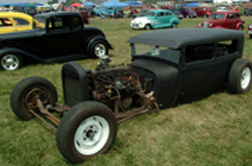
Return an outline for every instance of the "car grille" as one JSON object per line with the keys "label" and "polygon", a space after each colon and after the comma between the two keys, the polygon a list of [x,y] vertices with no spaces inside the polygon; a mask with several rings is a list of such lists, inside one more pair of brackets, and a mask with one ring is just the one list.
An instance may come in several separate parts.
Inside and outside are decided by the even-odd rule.
{"label": "car grille", "polygon": [[209,23],[203,23],[203,28],[208,28]]}
{"label": "car grille", "polygon": [[135,23],[132,23],[132,27],[139,27],[139,24]]}

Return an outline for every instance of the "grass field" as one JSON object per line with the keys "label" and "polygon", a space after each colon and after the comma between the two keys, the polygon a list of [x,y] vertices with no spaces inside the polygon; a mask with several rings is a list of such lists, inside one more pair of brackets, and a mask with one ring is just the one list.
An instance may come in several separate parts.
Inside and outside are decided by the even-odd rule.
{"label": "grass field", "polygon": [[[163,110],[159,112],[139,116],[131,120],[120,125],[118,131],[117,138],[111,150],[106,154],[100,155],[85,162],[81,165],[99,166],[150,165],[169,165],[188,166],[193,165],[215,166],[224,165],[247,166],[252,165],[252,91],[242,95],[232,95],[225,91],[217,94],[214,94],[203,100],[187,104],[181,105],[177,107]],[[72,165],[63,158],[57,148],[55,137],[55,132],[50,129],[36,118],[30,121],[20,121],[12,112],[9,102],[9,96],[14,86],[22,79],[29,76],[41,76],[46,78],[52,82],[56,87],[59,95],[59,102],[63,103],[60,71],[63,63],[56,64],[40,64],[25,66],[22,69],[14,71],[0,71],[0,106],[1,104],[0,113],[0,166],[36,166],[40,165],[57,166]],[[130,49],[127,40],[134,35],[147,32],[143,30],[135,31],[130,28],[130,23],[131,19],[113,19],[107,18],[103,20],[99,18],[91,18],[91,24],[87,26],[94,26],[103,30],[114,49],[110,53],[112,64],[125,63],[130,63]],[[246,32],[248,24],[252,22],[252,17],[241,17],[246,22],[244,31],[245,37],[244,52],[244,56],[252,61],[252,39],[249,39]],[[194,27],[205,19],[200,18],[194,19],[183,19],[178,27]],[[85,59],[77,61],[85,68],[94,69],[99,59]]]}

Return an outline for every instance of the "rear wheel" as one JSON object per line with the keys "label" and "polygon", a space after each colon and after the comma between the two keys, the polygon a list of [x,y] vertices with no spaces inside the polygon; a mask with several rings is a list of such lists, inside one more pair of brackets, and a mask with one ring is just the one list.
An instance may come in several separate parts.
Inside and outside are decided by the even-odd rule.
{"label": "rear wheel", "polygon": [[31,109],[36,112],[40,111],[38,110],[37,99],[40,99],[45,107],[48,105],[54,105],[57,100],[57,93],[56,89],[52,83],[46,79],[41,77],[28,77],[19,82],[14,88],[11,93],[10,98],[10,104],[13,111],[20,119],[25,120],[29,120],[33,118],[33,114],[28,110]]}
{"label": "rear wheel", "polygon": [[228,84],[228,88],[231,93],[238,93],[238,94],[247,92],[249,91],[251,86],[252,70],[252,63],[247,59],[237,59],[232,65],[229,73]]}
{"label": "rear wheel", "polygon": [[207,15],[205,14],[204,13],[203,18],[207,18]]}
{"label": "rear wheel", "polygon": [[151,28],[151,26],[152,25],[149,24],[145,25],[145,29],[148,30],[152,29]]}
{"label": "rear wheel", "polygon": [[252,37],[251,33],[250,35],[249,35],[251,39]]}
{"label": "rear wheel", "polygon": [[88,52],[90,56],[90,57],[95,58],[101,57],[100,58],[105,55],[108,55],[108,49],[109,51],[108,44],[103,40],[95,40],[91,45]]}
{"label": "rear wheel", "polygon": [[19,68],[21,68],[22,64],[22,59],[18,54],[10,53],[8,54],[7,54],[1,57],[1,68],[5,70],[15,70]]}
{"label": "rear wheel", "polygon": [[88,101],[77,104],[73,108],[69,109],[60,122],[58,128],[56,137],[57,143],[58,148],[62,155],[68,160],[73,163],[80,163],[96,155],[107,152],[113,144],[115,140],[117,132],[117,123],[113,113],[107,106],[101,103],[94,101]]}

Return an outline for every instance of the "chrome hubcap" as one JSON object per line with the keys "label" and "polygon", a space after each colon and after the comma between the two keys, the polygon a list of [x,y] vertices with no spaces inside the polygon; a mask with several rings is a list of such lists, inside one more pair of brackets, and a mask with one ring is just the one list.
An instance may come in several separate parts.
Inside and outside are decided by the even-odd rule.
{"label": "chrome hubcap", "polygon": [[96,45],[95,48],[95,54],[97,57],[101,57],[106,54],[106,49],[105,45],[104,45],[100,43]]}
{"label": "chrome hubcap", "polygon": [[246,89],[249,85],[251,80],[251,71],[249,67],[247,67],[242,71],[240,80],[241,86],[242,89]]}
{"label": "chrome hubcap", "polygon": [[20,63],[20,62],[17,56],[16,56],[12,54],[8,54],[6,55],[2,58],[1,63],[2,67],[6,70],[14,70],[18,68]]}

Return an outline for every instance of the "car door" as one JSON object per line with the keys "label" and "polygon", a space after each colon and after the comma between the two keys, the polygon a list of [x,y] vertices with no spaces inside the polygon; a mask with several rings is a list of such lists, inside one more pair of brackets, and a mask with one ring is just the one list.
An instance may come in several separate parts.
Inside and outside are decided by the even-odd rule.
{"label": "car door", "polygon": [[221,72],[222,68],[220,64],[220,67],[216,65],[216,61],[214,59],[214,44],[209,44],[211,45],[194,46],[190,46],[185,49],[185,64],[183,68],[182,69],[182,74],[180,94],[179,100],[181,103],[188,102],[199,99],[208,95],[216,91],[224,80],[223,81],[224,77],[222,77]]}
{"label": "car door", "polygon": [[154,20],[152,20],[152,27],[155,28],[159,28],[164,27],[165,19],[166,19],[165,14],[164,12],[157,12]]}
{"label": "car door", "polygon": [[235,21],[235,17],[233,13],[229,13],[228,15],[227,13],[226,20],[224,22],[223,26],[228,29],[235,29],[236,24]]}

